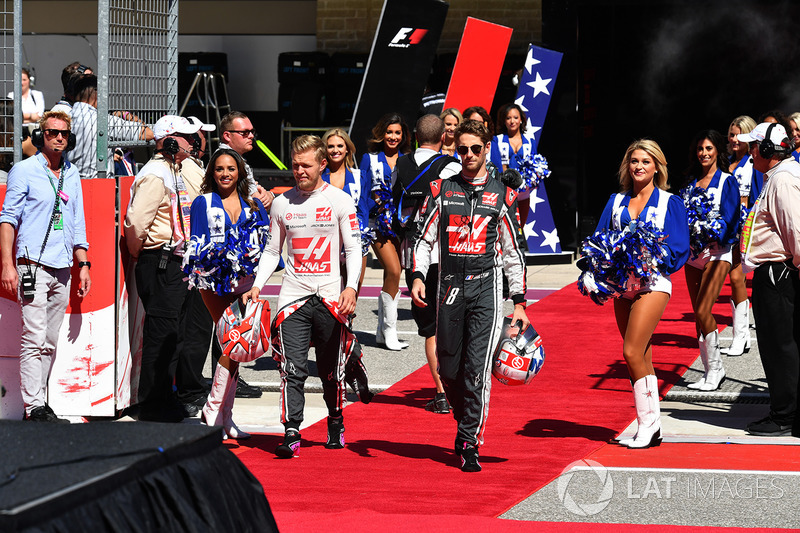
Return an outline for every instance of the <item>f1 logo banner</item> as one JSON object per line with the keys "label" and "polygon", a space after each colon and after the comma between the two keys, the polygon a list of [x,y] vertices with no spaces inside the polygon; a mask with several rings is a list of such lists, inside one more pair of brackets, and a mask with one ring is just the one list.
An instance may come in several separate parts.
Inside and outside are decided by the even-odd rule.
{"label": "f1 logo banner", "polygon": [[449,5],[439,0],[385,0],[356,105],[349,134],[356,146],[356,152],[362,154],[366,152],[366,141],[372,129],[381,116],[389,112],[398,112],[410,127],[414,125],[438,46]]}
{"label": "f1 logo banner", "polygon": [[470,17],[468,16],[443,108],[454,107],[461,110],[478,105],[490,111],[513,30],[509,28]]}

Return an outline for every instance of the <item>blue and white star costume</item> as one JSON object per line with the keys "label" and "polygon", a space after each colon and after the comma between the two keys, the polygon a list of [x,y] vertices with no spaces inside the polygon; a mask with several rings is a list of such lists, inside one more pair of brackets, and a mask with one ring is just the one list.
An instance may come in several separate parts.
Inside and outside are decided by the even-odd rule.
{"label": "blue and white star costume", "polygon": [[[664,258],[664,269],[652,277],[649,283],[642,285],[638,279],[628,279],[627,292],[620,297],[630,298],[641,292],[657,291],[671,294],[672,283],[669,276],[680,269],[689,257],[689,234],[685,207],[680,197],[656,188],[652,193],[646,205],[637,219],[651,223],[667,235],[663,242],[668,250],[668,254]],[[631,191],[613,194],[606,205],[597,227],[596,231],[610,230],[621,231],[631,223],[632,219],[628,209],[631,198]]]}
{"label": "blue and white star costume", "polygon": [[[392,211],[391,216],[384,216],[390,221],[394,214],[394,207],[391,194],[391,179],[392,169],[388,162],[386,155],[382,152],[371,152],[364,155],[359,166],[361,173],[361,194],[362,198],[361,209],[366,210],[369,215],[370,225],[375,227],[378,234],[384,237],[394,236],[390,229],[380,222],[381,217],[385,214],[385,208]],[[383,205],[379,205],[373,198],[376,194],[385,199]]]}
{"label": "blue and white star costume", "polygon": [[[702,269],[707,262],[714,260],[720,260],[732,263],[731,247],[733,243],[738,242],[741,211],[740,186],[738,181],[730,174],[724,173],[718,168],[705,190],[712,197],[714,208],[720,215],[719,222],[721,226],[720,232],[721,238],[717,241],[708,243],[697,258],[688,260],[690,265]],[[701,192],[696,188],[697,180],[692,180],[687,187],[693,192]]]}
{"label": "blue and white star costume", "polygon": [[[502,173],[504,164],[506,168],[519,169],[519,162],[518,157],[525,159],[531,159],[536,153],[532,140],[524,135],[521,135],[522,143],[518,151],[514,151],[507,134],[499,134],[494,137],[491,144],[489,159]],[[530,190],[526,189],[520,190],[518,200],[523,200],[530,197]]]}
{"label": "blue and white star costume", "polygon": [[752,156],[746,154],[737,164],[732,173],[736,179],[739,187],[739,193],[740,197],[749,197],[753,181],[753,175],[755,171],[753,164]]}
{"label": "blue and white star costume", "polygon": [[[244,199],[240,198],[241,212],[234,225],[223,206],[221,197],[217,193],[213,192],[198,196],[192,203],[191,210],[191,244],[187,249],[187,254],[184,261],[185,264],[191,263],[192,251],[201,249],[209,243],[220,244],[225,243],[228,238],[228,232],[235,226],[240,228],[250,219],[252,210],[256,226],[265,228],[261,235],[254,231],[250,238],[257,238],[259,242],[250,244],[254,247],[265,248],[269,225],[269,216],[266,210],[259,200],[253,199],[257,208],[253,211]],[[253,284],[255,273],[237,277],[234,287],[229,292],[230,283],[210,273],[211,280],[220,286],[218,293],[231,292],[238,295],[249,291]],[[219,271],[230,273],[230,269],[226,268]],[[253,263],[257,265],[258,257]]]}
{"label": "blue and white star costume", "polygon": [[[357,169],[345,168],[345,169],[345,182],[342,190],[352,198],[356,209],[359,226],[361,231],[363,255],[367,255],[369,245],[372,241],[369,234],[369,207],[366,199],[371,198],[368,194],[364,194],[364,181],[362,178],[362,173]],[[326,183],[330,183],[330,169],[326,168],[323,172],[321,177]],[[366,189],[369,191],[370,187]]]}

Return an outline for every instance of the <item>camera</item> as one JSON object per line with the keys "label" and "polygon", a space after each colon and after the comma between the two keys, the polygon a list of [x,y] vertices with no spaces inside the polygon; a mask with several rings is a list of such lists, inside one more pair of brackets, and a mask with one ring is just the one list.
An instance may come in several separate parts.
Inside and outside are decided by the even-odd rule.
{"label": "camera", "polygon": [[35,295],[35,284],[36,282],[34,273],[27,272],[22,274],[21,278],[21,282],[22,294],[25,299],[33,299]]}

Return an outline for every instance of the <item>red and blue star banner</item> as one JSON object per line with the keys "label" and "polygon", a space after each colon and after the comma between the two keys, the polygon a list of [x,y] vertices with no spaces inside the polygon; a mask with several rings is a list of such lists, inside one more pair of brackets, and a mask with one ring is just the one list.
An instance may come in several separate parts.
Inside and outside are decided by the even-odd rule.
{"label": "red and blue star banner", "polygon": [[[538,151],[537,147],[542,131],[563,54],[536,46],[530,45],[519,83],[515,103],[521,107],[527,116],[527,121],[525,135],[531,139],[534,147],[533,154]],[[538,186],[530,191],[530,207],[524,229],[528,249],[531,254],[560,254],[562,251],[545,187],[545,181],[540,182]]]}

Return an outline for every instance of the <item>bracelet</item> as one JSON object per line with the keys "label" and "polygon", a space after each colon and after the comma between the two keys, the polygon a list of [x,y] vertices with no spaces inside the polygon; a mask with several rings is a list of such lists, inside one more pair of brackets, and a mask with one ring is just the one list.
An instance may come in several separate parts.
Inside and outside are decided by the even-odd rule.
{"label": "bracelet", "polygon": [[80,261],[78,264],[79,268],[86,267],[90,269],[91,269],[91,262],[89,261]]}

